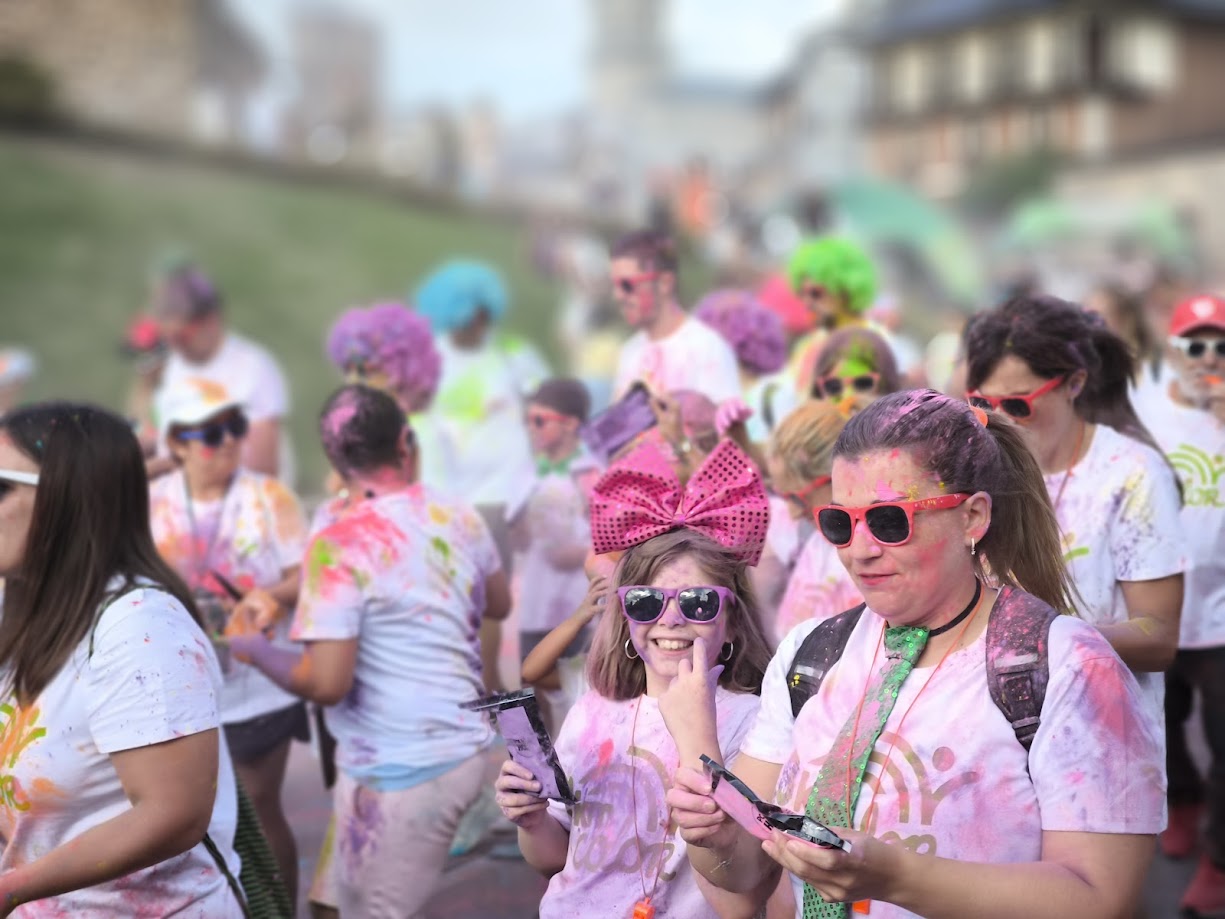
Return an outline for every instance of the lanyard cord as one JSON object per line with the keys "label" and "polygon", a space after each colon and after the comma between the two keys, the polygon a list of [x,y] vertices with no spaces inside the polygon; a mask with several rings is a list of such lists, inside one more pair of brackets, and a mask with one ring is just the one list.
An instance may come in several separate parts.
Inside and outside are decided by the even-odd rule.
{"label": "lanyard cord", "polygon": [[233,476],[227,484],[222,499],[216,526],[201,554],[199,545],[200,537],[194,512],[194,503],[185,472],[183,478],[186,514],[191,535],[192,553],[196,569],[196,577],[199,584],[203,585],[211,568],[212,556],[223,527],[230,497],[237,475]]}

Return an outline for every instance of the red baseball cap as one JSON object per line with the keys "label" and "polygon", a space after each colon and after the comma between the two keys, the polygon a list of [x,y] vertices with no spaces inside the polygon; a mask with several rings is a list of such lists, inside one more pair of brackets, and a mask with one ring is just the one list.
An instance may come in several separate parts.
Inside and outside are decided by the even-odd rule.
{"label": "red baseball cap", "polygon": [[1176,308],[1171,319],[1169,333],[1173,336],[1183,337],[1190,331],[1201,328],[1209,328],[1225,331],[1225,299],[1211,295],[1200,295],[1181,302]]}

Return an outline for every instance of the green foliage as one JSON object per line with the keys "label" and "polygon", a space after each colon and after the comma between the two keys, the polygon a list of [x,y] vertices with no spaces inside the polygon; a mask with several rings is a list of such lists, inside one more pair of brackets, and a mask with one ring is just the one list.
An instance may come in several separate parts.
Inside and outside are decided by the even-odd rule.
{"label": "green foliage", "polygon": [[41,67],[26,58],[12,55],[1,55],[0,60],[0,123],[27,126],[47,123],[55,116],[55,89],[53,80]]}
{"label": "green foliage", "polygon": [[1060,162],[1057,154],[1049,151],[1038,151],[1033,153],[994,161],[986,164],[977,171],[966,185],[961,197],[961,206],[970,214],[982,217],[1000,217],[1022,201],[1045,195],[1050,191]]}

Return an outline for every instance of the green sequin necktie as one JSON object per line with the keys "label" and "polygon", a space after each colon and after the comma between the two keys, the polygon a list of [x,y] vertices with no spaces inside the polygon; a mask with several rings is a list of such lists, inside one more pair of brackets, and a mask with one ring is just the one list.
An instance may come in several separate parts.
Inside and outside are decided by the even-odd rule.
{"label": "green sequin necktie", "polygon": [[[928,629],[921,627],[897,627],[884,629],[886,663],[866,689],[862,708],[852,713],[837,736],[812,788],[806,808],[806,815],[830,827],[850,827],[850,820],[855,810],[869,758],[896,702],[899,690],[927,643]],[[816,890],[805,883],[803,894],[803,919],[845,919],[849,914],[849,903],[825,903]],[[848,795],[845,786],[849,775],[851,784]]]}

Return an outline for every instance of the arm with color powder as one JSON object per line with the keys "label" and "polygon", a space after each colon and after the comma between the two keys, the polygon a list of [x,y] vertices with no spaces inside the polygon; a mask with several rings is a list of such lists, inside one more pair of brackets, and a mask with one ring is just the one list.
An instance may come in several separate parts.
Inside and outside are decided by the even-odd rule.
{"label": "arm with color powder", "polygon": [[0,916],[8,916],[18,905],[98,885],[173,858],[200,843],[206,833],[214,808],[219,760],[218,730],[214,728],[160,743],[112,753],[109,758],[132,806],[40,857],[0,875]]}
{"label": "arm with color powder", "polygon": [[521,679],[523,683],[545,688],[561,688],[556,672],[556,665],[565,650],[579,636],[583,629],[605,606],[608,584],[607,579],[601,576],[592,581],[587,593],[577,609],[563,622],[547,634],[525,658],[521,671]]}
{"label": "arm with color powder", "polygon": [[1178,645],[1183,589],[1183,574],[1146,581],[1122,581],[1120,585],[1130,617],[1123,622],[1099,625],[1099,630],[1107,639],[1121,658],[1134,672],[1163,672],[1172,664]]}
{"label": "arm with color powder", "polygon": [[274,646],[262,632],[227,636],[231,651],[238,660],[253,665],[284,690],[298,696],[325,706],[337,704],[348,694],[352,687],[357,655],[358,639],[308,641],[301,653]]}

